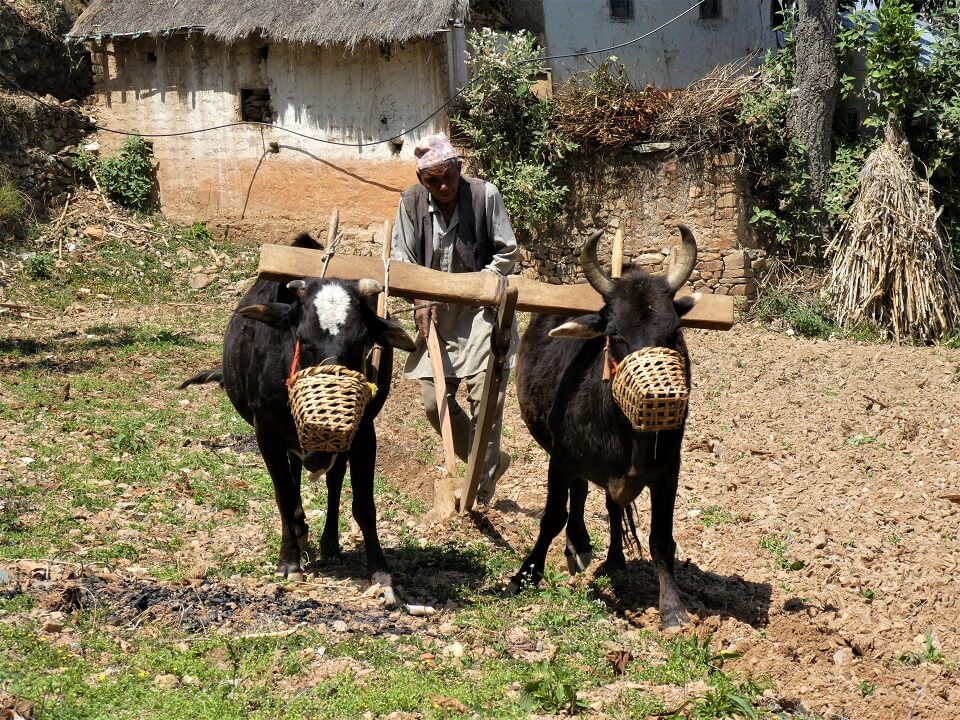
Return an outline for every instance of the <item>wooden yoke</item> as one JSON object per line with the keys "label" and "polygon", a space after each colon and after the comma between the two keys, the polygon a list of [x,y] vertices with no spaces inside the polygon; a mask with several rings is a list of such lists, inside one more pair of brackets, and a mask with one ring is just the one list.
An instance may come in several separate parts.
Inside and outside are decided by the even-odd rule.
{"label": "wooden yoke", "polygon": [[[499,277],[487,272],[450,274],[407,263],[391,263],[390,288],[393,295],[405,298],[474,305],[499,306]],[[596,312],[604,305],[601,296],[587,284],[555,285],[517,276],[509,276],[509,286],[518,290],[516,310],[545,314],[574,315]],[[310,249],[268,244],[261,247],[259,273],[268,279],[282,281],[311,276],[321,276],[325,253]],[[716,330],[730,330],[734,317],[733,297],[705,293],[681,321],[683,326]],[[367,277],[383,282],[384,272],[383,264],[379,258],[342,255],[335,255],[330,258],[328,273],[332,276],[347,279],[359,279]],[[690,289],[678,290],[679,295],[690,294]]]}

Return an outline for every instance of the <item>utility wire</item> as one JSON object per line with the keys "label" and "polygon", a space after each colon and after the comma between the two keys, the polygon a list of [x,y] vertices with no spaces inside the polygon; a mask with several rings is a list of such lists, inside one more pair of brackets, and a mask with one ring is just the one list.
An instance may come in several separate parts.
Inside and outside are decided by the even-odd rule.
{"label": "utility wire", "polygon": [[[264,128],[269,128],[312,141],[335,146],[361,148],[393,142],[418,129],[426,124],[451,104],[476,82],[476,77],[462,86],[444,103],[420,122],[404,131],[389,138],[368,142],[352,143],[316,137],[274,124],[251,121],[242,121],[189,130],[166,133],[147,133],[119,130],[88,122],[91,128],[103,132],[126,136],[138,136],[146,138],[163,138],[184,136],[239,126],[250,126]],[[698,0],[695,4],[657,27],[631,40],[604,48],[550,56],[533,58],[519,61],[520,64],[544,62],[554,60],[581,57],[608,52],[628,46],[641,41],[667,27],[703,4],[707,0]],[[20,92],[42,105],[64,115],[70,116],[62,107],[51,104],[24,88],[0,70],[0,77]]]}

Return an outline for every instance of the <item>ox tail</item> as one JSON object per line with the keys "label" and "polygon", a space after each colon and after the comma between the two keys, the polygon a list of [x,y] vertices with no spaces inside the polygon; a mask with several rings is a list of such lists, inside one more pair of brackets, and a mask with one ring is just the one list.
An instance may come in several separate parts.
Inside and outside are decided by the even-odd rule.
{"label": "ox tail", "polygon": [[214,382],[218,382],[222,388],[223,384],[223,370],[221,366],[213,369],[206,370],[182,382],[177,389],[184,389],[191,385],[195,384],[199,385]]}
{"label": "ox tail", "polygon": [[642,557],[642,545],[638,533],[635,519],[637,510],[635,502],[625,507],[621,517],[623,525],[623,533],[625,549],[632,549],[636,553],[636,557]]}

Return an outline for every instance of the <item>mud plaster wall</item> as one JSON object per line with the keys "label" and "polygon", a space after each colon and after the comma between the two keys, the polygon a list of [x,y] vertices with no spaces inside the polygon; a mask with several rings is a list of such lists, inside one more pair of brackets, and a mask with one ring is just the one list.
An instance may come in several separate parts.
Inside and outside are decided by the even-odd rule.
{"label": "mud plaster wall", "polygon": [[755,248],[749,223],[750,197],[747,184],[738,167],[737,157],[731,153],[695,160],[682,160],[665,153],[642,154],[630,151],[587,154],[572,161],[563,180],[569,186],[564,218],[539,238],[522,243],[521,274],[555,284],[581,281],[579,254],[583,240],[597,228],[606,231],[598,256],[609,265],[611,241],[618,227],[624,229],[624,262],[633,262],[654,273],[665,270],[680,239],[677,224],[683,222],[694,232],[698,243],[698,262],[690,281],[694,289],[720,294],[748,297],[755,295],[754,276],[766,263],[766,252]]}
{"label": "mud plaster wall", "polygon": [[[379,252],[384,220],[395,217],[398,194],[416,180],[413,148],[421,137],[448,128],[443,113],[405,137],[402,143],[345,147],[321,142],[284,131],[356,145],[387,139],[412,127],[436,111],[447,99],[447,49],[444,37],[388,47],[360,46],[354,51],[251,40],[227,46],[198,34],[92,44],[99,124],[153,134],[186,132],[240,121],[242,88],[268,88],[274,127],[238,126],[180,136],[152,138],[161,206],[170,219],[185,222],[203,220],[226,233],[238,233],[260,241],[281,241],[302,230],[324,232],[332,207],[340,208],[340,221],[356,251]],[[124,138],[100,133],[104,153],[112,152]]]}

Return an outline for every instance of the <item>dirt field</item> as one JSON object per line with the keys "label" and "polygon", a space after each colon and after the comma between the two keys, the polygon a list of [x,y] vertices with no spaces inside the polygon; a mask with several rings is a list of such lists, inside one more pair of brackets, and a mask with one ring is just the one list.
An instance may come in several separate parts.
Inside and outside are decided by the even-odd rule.
{"label": "dirt field", "polygon": [[[949,720],[960,713],[960,506],[943,497],[960,492],[960,351],[802,339],[743,323],[729,333],[687,331],[695,374],[675,524],[679,585],[695,618],[693,632],[713,635],[715,646],[743,654],[730,665],[774,682],[771,696],[793,708],[792,718],[810,712],[824,718]],[[513,549],[522,557],[531,544],[542,505],[546,457],[523,428],[511,386],[502,445],[513,455],[513,465],[498,490],[494,507],[484,518],[456,519],[448,526],[424,528],[397,496],[429,504],[439,443],[420,419],[418,387],[399,382],[378,422],[381,442],[377,469],[400,494],[380,502],[381,538],[388,549],[406,535],[434,542],[453,536]],[[260,629],[257,618],[285,613],[288,622],[325,622],[360,628],[385,616],[377,601],[341,574],[284,594],[244,578],[196,583],[188,590],[145,584],[120,562],[116,573],[100,573],[84,589],[121,607],[153,606],[152,623],[217,624],[236,632]],[[116,310],[38,321],[4,321],[7,337],[63,338],[99,322],[131,327],[145,321],[189,328],[193,311],[186,302],[159,321],[155,309]],[[601,593],[613,621],[622,625],[625,639],[633,629],[657,629],[656,582],[645,547],[641,558],[631,562],[632,579],[611,584]],[[178,565],[196,564],[198,578],[215,550],[262,563],[269,554],[260,519],[252,517],[206,533],[177,554]],[[62,602],[69,571],[16,559],[5,565],[14,579],[41,578],[30,590],[48,610]],[[181,401],[170,380],[126,359],[127,367],[105,370],[104,379],[135,368],[151,390],[146,401],[170,405]],[[443,616],[431,619],[391,614],[390,627],[412,627],[433,636],[455,636],[456,601]],[[25,439],[8,425],[0,455],[0,468],[20,468]],[[606,542],[601,494],[593,491],[588,504],[590,533]],[[430,602],[429,580],[408,569],[405,581],[410,601]],[[205,616],[193,618],[182,601],[184,593],[202,599]],[[218,390],[209,387],[191,394],[191,406],[210,405]],[[209,511],[186,501],[180,504],[186,525]],[[239,435],[232,450],[246,453],[241,464],[256,464],[247,439]],[[219,332],[211,325],[194,333],[206,343]],[[641,497],[641,538],[647,526],[646,494]],[[556,569],[565,567],[558,540],[552,555]],[[357,534],[344,538],[345,551],[357,548]],[[109,509],[101,513],[104,527],[116,522]],[[137,565],[150,566],[153,557],[145,549]],[[8,362],[8,379],[23,361]],[[265,518],[274,512],[264,497]],[[317,531],[316,510],[307,509]]]}
{"label": "dirt field", "polygon": [[[960,507],[941,496],[960,493],[960,351],[800,339],[745,324],[728,333],[687,331],[694,368],[694,388],[675,524],[681,589],[697,615],[696,628],[710,631],[744,656],[735,663],[754,674],[775,677],[780,695],[820,714],[862,719],[955,718],[960,714],[960,538]],[[525,431],[511,392],[504,421],[509,435],[502,442],[515,461],[500,487],[489,524],[520,553],[526,552],[542,502],[547,458]],[[383,469],[410,494],[424,496],[433,475],[409,459],[417,450],[416,438],[385,417]],[[637,583],[609,602],[637,626],[656,627],[656,580],[649,563],[636,562]],[[386,409],[387,418],[403,417],[402,428],[412,428],[417,404],[416,388],[402,383]],[[927,648],[927,632],[946,662],[911,665]],[[591,492],[592,525],[601,534],[605,515],[599,492]],[[641,497],[641,538],[647,526],[646,493]],[[564,567],[559,539],[552,548],[559,567]]]}

